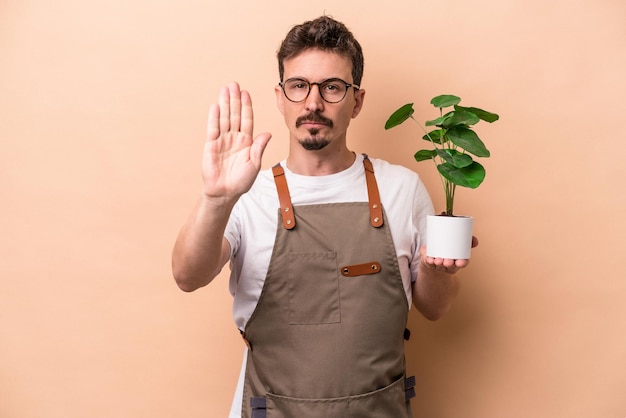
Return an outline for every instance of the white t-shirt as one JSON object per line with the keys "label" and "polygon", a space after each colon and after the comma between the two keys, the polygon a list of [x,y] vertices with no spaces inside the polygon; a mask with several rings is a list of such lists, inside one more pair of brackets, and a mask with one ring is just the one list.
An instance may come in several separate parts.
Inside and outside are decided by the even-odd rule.
{"label": "white t-shirt", "polygon": [[[263,287],[273,248],[277,226],[279,203],[271,168],[260,172],[250,191],[243,195],[235,206],[224,234],[231,247],[231,271],[229,289],[234,298],[233,315],[236,326],[242,331],[255,308]],[[430,196],[416,173],[402,166],[394,165],[382,160],[371,158],[380,193],[381,201],[386,214],[395,248],[409,306],[412,302],[411,283],[416,280],[420,246],[425,244],[426,215],[434,213]],[[357,155],[354,164],[347,169],[338,173],[324,176],[303,176],[291,172],[284,161],[280,162],[284,169],[293,205],[297,211],[297,205],[349,202],[366,202],[368,198],[362,155]],[[241,398],[246,355],[230,415],[231,418],[241,416]]]}

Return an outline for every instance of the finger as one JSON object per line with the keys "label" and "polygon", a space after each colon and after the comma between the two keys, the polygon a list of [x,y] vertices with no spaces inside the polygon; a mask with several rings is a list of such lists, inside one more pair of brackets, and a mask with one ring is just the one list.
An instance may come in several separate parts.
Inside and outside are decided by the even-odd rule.
{"label": "finger", "polygon": [[456,262],[460,260],[450,259],[444,259],[442,263],[443,270],[450,274],[454,274],[459,270],[458,266]]}
{"label": "finger", "polygon": [[254,138],[253,143],[250,150],[250,158],[253,160],[257,167],[261,167],[262,155],[272,135],[268,133],[263,133],[258,135]]}
{"label": "finger", "polygon": [[220,119],[219,121],[220,115],[219,105],[215,104],[212,104],[209,109],[208,117],[207,132],[207,140],[215,140],[219,138],[220,130],[220,125],[219,127]]}
{"label": "finger", "polygon": [[241,127],[241,110],[242,105],[241,94],[239,86],[237,83],[234,82],[229,85],[230,117],[230,131],[239,131]]}
{"label": "finger", "polygon": [[455,260],[453,259],[444,259],[442,263],[443,266],[447,268],[449,268],[455,266]]}
{"label": "finger", "polygon": [[455,261],[455,266],[458,268],[465,268],[469,264],[469,260],[465,259],[459,259]]}
{"label": "finger", "polygon": [[435,265],[435,270],[443,272],[450,274],[454,274],[458,270],[455,265],[449,266],[447,266],[443,264],[441,265]]}
{"label": "finger", "polygon": [[254,125],[254,120],[252,102],[250,95],[247,91],[241,91],[241,120],[240,118],[241,126],[241,131],[246,134],[252,137],[253,133]]}
{"label": "finger", "polygon": [[219,128],[221,132],[228,132],[230,129],[230,92],[228,87],[222,87],[220,90],[218,103],[219,109]]}

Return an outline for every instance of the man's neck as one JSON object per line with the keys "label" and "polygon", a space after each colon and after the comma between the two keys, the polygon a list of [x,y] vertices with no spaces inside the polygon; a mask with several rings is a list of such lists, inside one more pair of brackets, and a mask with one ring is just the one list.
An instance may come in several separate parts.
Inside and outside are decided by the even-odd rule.
{"label": "man's neck", "polygon": [[310,176],[318,176],[334,174],[347,169],[354,163],[356,157],[355,153],[346,148],[335,150],[323,148],[322,150],[312,151],[301,149],[291,150],[287,159],[287,166],[289,170],[296,174]]}

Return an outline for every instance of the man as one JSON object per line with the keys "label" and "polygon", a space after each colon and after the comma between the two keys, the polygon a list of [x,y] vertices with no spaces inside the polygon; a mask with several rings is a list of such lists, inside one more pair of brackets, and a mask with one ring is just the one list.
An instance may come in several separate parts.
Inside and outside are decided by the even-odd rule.
{"label": "man", "polygon": [[403,344],[409,307],[411,303],[426,317],[435,321],[447,311],[459,285],[454,274],[469,261],[427,258],[423,244],[426,215],[433,212],[430,197],[416,174],[408,169],[352,152],[347,145],[348,123],[360,113],[366,92],[360,87],[364,67],[361,46],[343,24],[325,16],[292,28],[278,51],[280,83],[275,87],[277,102],[289,132],[289,151],[286,159],[271,169],[260,171],[262,154],[271,136],[267,132],[254,136],[251,97],[234,82],[220,90],[218,103],[211,106],[203,162],[203,189],[199,200],[175,243],[172,262],[174,276],[181,290],[192,291],[208,284],[230,259],[231,273],[230,290],[234,297],[233,316],[248,348],[230,417],[347,417],[410,417],[411,379],[406,379]]}

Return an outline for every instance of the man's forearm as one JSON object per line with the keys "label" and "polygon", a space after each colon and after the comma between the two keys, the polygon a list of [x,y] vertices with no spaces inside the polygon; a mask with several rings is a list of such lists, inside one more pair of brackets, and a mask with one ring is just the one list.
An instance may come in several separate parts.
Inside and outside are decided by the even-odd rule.
{"label": "man's forearm", "polygon": [[224,231],[234,203],[230,202],[224,203],[218,203],[201,197],[196,205],[189,218],[181,230],[175,243],[172,255],[172,272],[179,287],[185,291],[193,291],[208,284],[221,270],[228,259],[229,247],[225,244]]}
{"label": "man's forearm", "polygon": [[414,306],[428,319],[433,321],[439,319],[449,311],[452,301],[458,292],[460,286],[456,275],[445,271],[441,271],[420,262],[417,280],[413,285],[412,297]]}

